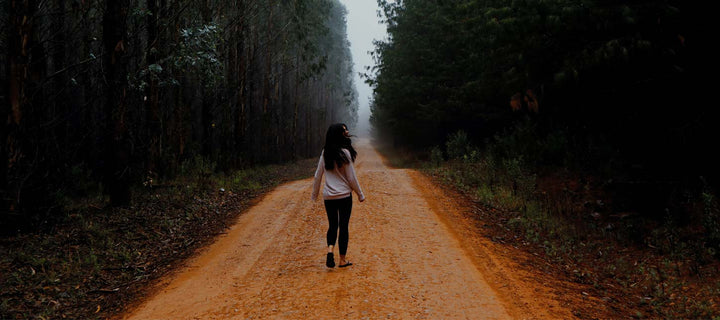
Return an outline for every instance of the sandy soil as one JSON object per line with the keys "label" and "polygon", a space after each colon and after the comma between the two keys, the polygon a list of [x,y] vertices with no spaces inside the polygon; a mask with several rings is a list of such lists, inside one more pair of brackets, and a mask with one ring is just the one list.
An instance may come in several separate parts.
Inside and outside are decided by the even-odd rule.
{"label": "sandy soil", "polygon": [[125,319],[487,319],[571,319],[573,314],[553,296],[552,285],[540,284],[536,277],[518,267],[508,250],[479,236],[476,224],[465,216],[452,197],[416,171],[388,168],[368,142],[357,141],[359,156],[356,165],[359,180],[368,198],[361,204],[355,195],[350,226],[349,260],[355,265],[345,268],[325,268],[325,235],[327,223],[322,201],[310,202],[312,179],[293,182],[279,187],[239,218],[234,226],[180,270],[160,284],[154,295],[120,318]]}

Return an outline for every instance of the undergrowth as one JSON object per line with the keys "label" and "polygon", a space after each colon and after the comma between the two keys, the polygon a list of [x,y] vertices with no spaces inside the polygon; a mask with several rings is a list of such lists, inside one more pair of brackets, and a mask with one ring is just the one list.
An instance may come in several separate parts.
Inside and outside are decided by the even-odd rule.
{"label": "undergrowth", "polygon": [[99,195],[70,199],[66,202],[62,219],[51,227],[39,231],[22,233],[0,239],[0,319],[104,319],[121,312],[140,295],[150,282],[160,277],[227,228],[242,211],[249,206],[252,200],[282,182],[308,177],[314,172],[315,159],[310,159],[291,164],[263,166],[225,173],[216,173],[214,165],[199,157],[183,163],[180,176],[170,181],[161,181],[148,177],[143,185],[133,190],[133,204],[126,208],[106,208],[107,199]]}
{"label": "undergrowth", "polygon": [[[570,142],[572,138],[562,131],[540,134],[531,122],[523,122],[516,127],[486,142],[482,148],[473,145],[463,131],[451,135],[446,145],[432,148],[426,161],[418,166],[441,182],[455,187],[484,208],[478,219],[492,221],[497,230],[494,239],[504,243],[520,244],[547,260],[568,278],[587,287],[608,304],[608,309],[620,318],[707,319],[720,319],[720,274],[718,257],[720,241],[720,212],[716,195],[707,185],[698,190],[681,186],[674,190],[683,196],[665,200],[660,192],[653,199],[662,205],[629,206],[618,199],[635,195],[615,192],[619,183],[613,180],[614,168],[609,166],[586,172],[577,164],[579,157]],[[578,310],[576,315],[589,318],[594,317]],[[420,159],[424,157],[405,155],[409,159]]]}

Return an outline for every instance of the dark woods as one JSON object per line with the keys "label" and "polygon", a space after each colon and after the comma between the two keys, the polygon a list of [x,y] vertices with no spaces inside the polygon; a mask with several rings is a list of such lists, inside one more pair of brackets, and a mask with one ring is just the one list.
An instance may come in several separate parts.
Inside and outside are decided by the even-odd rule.
{"label": "dark woods", "polygon": [[711,40],[709,22],[695,5],[677,1],[489,1],[471,0],[442,2],[425,0],[391,1],[380,0],[384,18],[388,24],[389,41],[377,43],[376,57],[378,75],[367,80],[375,89],[372,123],[396,145],[422,149],[444,144],[448,136],[462,129],[476,145],[484,145],[510,136],[528,133],[522,143],[554,152],[532,153],[526,148],[521,152],[529,163],[576,167],[644,183],[681,183],[718,185],[718,157],[714,151],[718,120],[716,107],[706,101],[714,71],[709,44]]}
{"label": "dark woods", "polygon": [[337,0],[243,1],[156,0],[80,1],[0,0],[0,69],[1,76],[0,141],[0,221],[3,231],[50,220],[68,198],[81,197],[102,188],[114,206],[130,203],[130,187],[151,179],[171,177],[192,163],[209,162],[224,170],[259,163],[280,162],[317,155],[327,125],[335,122],[356,123],[357,100],[352,81],[352,64],[345,32],[345,9]]}

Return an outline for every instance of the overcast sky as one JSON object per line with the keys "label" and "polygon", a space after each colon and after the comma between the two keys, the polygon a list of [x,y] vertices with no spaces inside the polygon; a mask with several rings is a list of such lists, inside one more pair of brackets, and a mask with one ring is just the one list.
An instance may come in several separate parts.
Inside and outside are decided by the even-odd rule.
{"label": "overcast sky", "polygon": [[372,91],[366,83],[358,75],[359,71],[365,73],[365,66],[373,67],[374,63],[368,51],[374,50],[373,40],[383,40],[386,36],[386,29],[384,24],[380,24],[377,15],[378,8],[376,0],[341,0],[348,12],[347,19],[347,25],[348,39],[351,44],[351,50],[354,62],[355,82],[359,96],[358,98],[360,106],[359,111],[359,121],[357,130],[353,130],[356,135],[364,134],[369,126],[368,121],[370,113],[369,106],[369,101],[372,95]]}

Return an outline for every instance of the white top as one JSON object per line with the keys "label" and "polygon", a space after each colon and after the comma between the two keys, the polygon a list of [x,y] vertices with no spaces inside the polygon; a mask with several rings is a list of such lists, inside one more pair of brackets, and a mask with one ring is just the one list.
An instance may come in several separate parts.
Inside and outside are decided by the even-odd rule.
{"label": "white top", "polygon": [[334,169],[327,171],[325,170],[324,151],[321,154],[317,169],[314,176],[313,192],[311,197],[313,201],[317,199],[323,174],[325,173],[325,186],[323,192],[323,200],[341,199],[352,195],[353,190],[358,196],[360,201],[363,201],[365,198],[356,176],[350,152],[346,149],[342,149],[348,159],[352,161],[338,168],[336,164]]}

